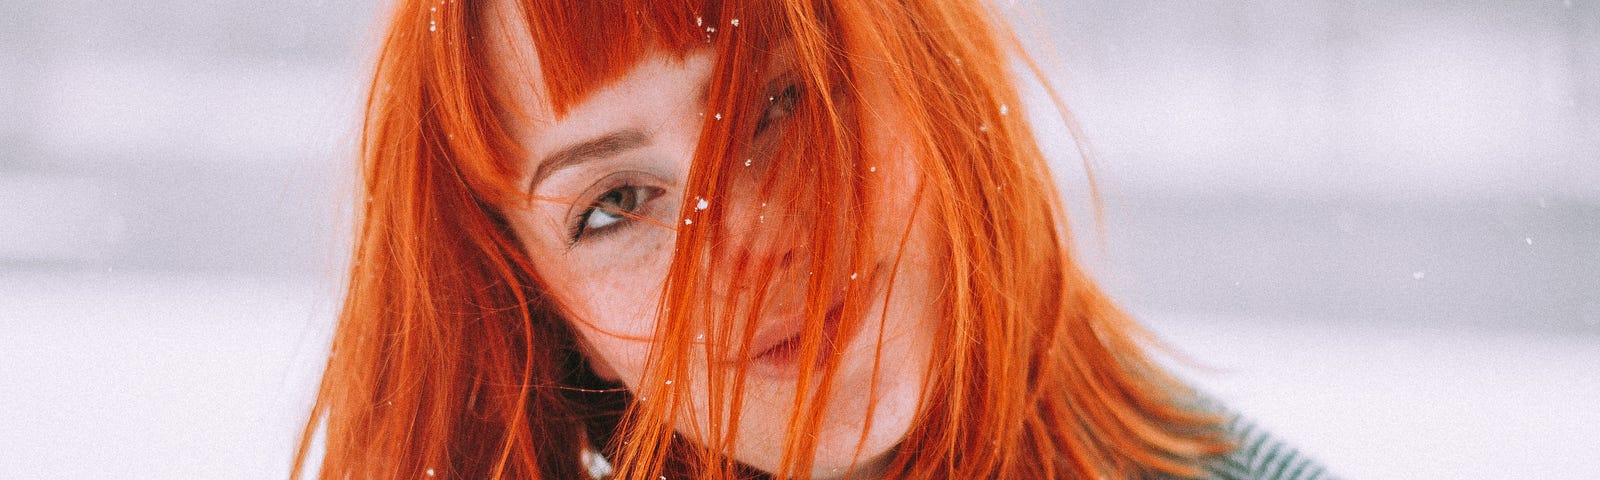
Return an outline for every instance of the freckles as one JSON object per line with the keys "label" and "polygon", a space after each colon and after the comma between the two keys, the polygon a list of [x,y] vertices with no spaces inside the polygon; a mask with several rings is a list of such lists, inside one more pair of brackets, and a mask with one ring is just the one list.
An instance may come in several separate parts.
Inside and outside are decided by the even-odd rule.
{"label": "freckles", "polygon": [[671,259],[669,238],[650,240],[626,253],[619,252],[610,258],[594,262],[574,273],[579,294],[589,298],[591,320],[616,332],[634,336],[647,336],[653,333],[657,308]]}
{"label": "freckles", "polygon": [[564,224],[563,218],[559,215],[552,215],[547,217],[541,222],[541,228],[549,232],[562,232],[558,235],[548,235],[549,239],[545,248],[555,251],[560,251],[567,248],[567,242],[568,238],[565,233],[568,227]]}

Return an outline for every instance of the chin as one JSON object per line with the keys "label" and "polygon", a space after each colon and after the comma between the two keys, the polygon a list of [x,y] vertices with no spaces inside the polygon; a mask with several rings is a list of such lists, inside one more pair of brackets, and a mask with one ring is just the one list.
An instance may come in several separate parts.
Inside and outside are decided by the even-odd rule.
{"label": "chin", "polygon": [[[909,422],[896,421],[885,411],[881,418],[876,418],[863,443],[862,430],[863,424],[858,417],[852,417],[852,421],[829,421],[820,428],[815,454],[811,460],[811,478],[821,479],[842,478],[850,472],[853,478],[875,478],[874,472],[880,471],[893,457],[895,450],[909,429]],[[741,435],[745,440],[733,457],[740,463],[761,471],[770,473],[780,470],[786,437],[745,437]]]}
{"label": "chin", "polygon": [[905,429],[892,425],[885,425],[886,428],[876,428],[876,421],[874,430],[882,430],[883,435],[876,431],[871,432],[860,450],[860,458],[856,456],[855,444],[859,438],[859,425],[854,432],[841,432],[836,438],[841,441],[834,445],[820,445],[812,463],[812,478],[822,479],[841,478],[848,472],[853,474],[852,478],[877,478],[876,472],[881,471],[894,456],[895,448],[904,437]]}
{"label": "chin", "polygon": [[[925,372],[922,362],[891,362],[896,358],[915,358],[897,355],[893,340],[886,339],[883,360],[877,378],[877,402],[871,405],[868,393],[873,388],[871,377],[873,348],[852,348],[846,352],[847,363],[840,365],[823,418],[818,424],[816,449],[810,463],[812,478],[823,479],[841,477],[853,472],[853,478],[871,478],[893,458],[896,448],[910,431],[921,396],[921,380]],[[793,384],[791,380],[780,387],[777,382],[752,382],[741,415],[738,447],[732,456],[739,462],[765,472],[779,471],[788,436],[788,422],[793,416]]]}

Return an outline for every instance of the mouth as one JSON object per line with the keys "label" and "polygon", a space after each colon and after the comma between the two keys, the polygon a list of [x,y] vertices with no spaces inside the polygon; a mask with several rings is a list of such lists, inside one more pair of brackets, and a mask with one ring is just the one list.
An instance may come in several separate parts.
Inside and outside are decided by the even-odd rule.
{"label": "mouth", "polygon": [[[802,343],[805,327],[802,322],[792,322],[793,326],[780,335],[774,335],[775,339],[755,344],[759,347],[751,358],[749,366],[749,373],[758,376],[779,379],[794,379],[799,377],[802,369]],[[815,358],[817,367],[820,367],[823,361],[832,355],[837,346],[837,339],[843,307],[843,299],[839,298],[825,314],[820,349]]]}

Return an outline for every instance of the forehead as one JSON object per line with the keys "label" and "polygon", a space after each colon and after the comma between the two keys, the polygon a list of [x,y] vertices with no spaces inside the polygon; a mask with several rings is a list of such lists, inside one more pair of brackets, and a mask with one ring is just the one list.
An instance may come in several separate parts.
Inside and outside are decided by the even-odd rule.
{"label": "forehead", "polygon": [[621,78],[599,88],[558,117],[549,116],[547,104],[536,108],[547,115],[507,119],[506,123],[514,137],[538,163],[556,150],[563,150],[585,140],[595,140],[623,132],[635,132],[643,137],[642,144],[661,144],[661,134],[696,126],[703,120],[707,75],[711,61],[708,53],[692,55],[682,61],[660,54],[648,54]]}

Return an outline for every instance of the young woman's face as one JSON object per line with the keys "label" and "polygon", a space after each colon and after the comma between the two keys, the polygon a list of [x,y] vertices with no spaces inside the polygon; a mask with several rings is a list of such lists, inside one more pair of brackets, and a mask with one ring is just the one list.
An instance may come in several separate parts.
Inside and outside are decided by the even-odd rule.
{"label": "young woman's face", "polygon": [[[605,85],[558,120],[544,98],[537,57],[518,31],[505,28],[520,22],[500,14],[491,21],[498,84],[518,105],[501,108],[515,138],[526,150],[524,185],[541,200],[507,210],[507,216],[535,265],[543,287],[561,303],[595,370],[638,391],[656,327],[657,309],[679,229],[696,227],[684,224],[685,213],[698,205],[680,205],[692,157],[706,113],[703,98],[711,65],[708,53],[691,54],[681,62],[668,55],[648,55],[614,84]],[[863,148],[884,164],[874,166],[867,182],[869,228],[879,229],[880,244],[861,246],[871,252],[868,271],[842,273],[836,283],[869,282],[870,308],[859,334],[842,338],[832,396],[820,426],[814,473],[827,478],[854,462],[868,469],[883,461],[908,431],[922,393],[931,353],[937,288],[926,221],[916,222],[903,251],[899,249],[912,211],[915,180],[911,156],[895,146],[888,121],[874,115],[874,105],[852,105],[856,112],[869,120]],[[796,392],[799,361],[785,345],[803,328],[797,311],[811,267],[808,255],[771,248],[763,238],[804,233],[782,219],[785,205],[752,187],[734,187],[724,217],[741,231],[736,248],[742,255],[763,256],[777,266],[768,306],[758,317],[748,358],[705,358],[701,348],[690,366],[703,379],[710,364],[746,361],[750,364],[732,458],[769,472],[779,467]],[[783,83],[784,66],[770,68],[774,100],[762,114],[766,120],[753,142],[772,141],[758,137],[784,135],[783,123],[793,105],[781,97],[798,94]],[[705,419],[708,400],[704,382],[690,382],[687,388],[700,412],[679,418]],[[691,439],[703,439],[706,425],[678,424],[674,429]],[[877,403],[869,405],[869,392],[877,394]]]}

